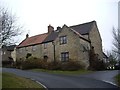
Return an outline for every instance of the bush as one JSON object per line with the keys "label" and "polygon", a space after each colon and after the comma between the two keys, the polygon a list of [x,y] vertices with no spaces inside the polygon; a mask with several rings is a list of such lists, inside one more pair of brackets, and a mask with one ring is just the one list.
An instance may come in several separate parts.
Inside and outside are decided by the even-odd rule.
{"label": "bush", "polygon": [[2,67],[14,67],[12,66],[14,62],[13,60],[12,60],[8,60],[10,61],[2,61]]}
{"label": "bush", "polygon": [[64,70],[70,71],[82,69],[84,69],[84,65],[82,65],[79,63],[75,61],[69,60],[71,61],[65,62],[58,62],[60,61],[53,62],[49,62],[45,63],[47,64],[45,69],[52,70],[61,70],[66,71]]}
{"label": "bush", "polygon": [[65,70],[72,71],[82,69],[84,69],[84,65],[80,64],[79,62],[70,60],[69,62],[62,63],[61,66],[61,70]]}
{"label": "bush", "polygon": [[17,59],[15,63],[15,67],[19,69],[20,69],[22,64],[24,60],[23,58],[18,59],[20,60]]}
{"label": "bush", "polygon": [[92,62],[92,65],[88,68],[91,70],[105,70],[106,68],[104,62],[101,60],[94,60],[96,61]]}
{"label": "bush", "polygon": [[29,69],[38,68],[42,69],[55,70],[70,70],[68,71],[83,69],[84,67],[85,66],[75,61],[70,60],[67,62],[57,62],[59,61],[53,62],[47,62],[41,59],[34,57],[31,56],[25,60],[22,59],[16,62],[16,67],[22,69]]}
{"label": "bush", "polygon": [[46,69],[51,70],[60,70],[61,68],[61,63],[59,62],[47,62]]}
{"label": "bush", "polygon": [[32,56],[28,58],[24,61],[23,60],[21,67],[22,65],[22,69],[27,69],[38,68],[42,68],[42,64],[41,66],[42,63],[41,62],[42,60],[35,57],[32,57]]}
{"label": "bush", "polygon": [[106,65],[105,64],[103,61],[104,60],[99,60],[98,56],[100,55],[96,54],[95,54],[93,46],[92,49],[90,51],[90,57],[89,62],[90,60],[90,67],[89,65],[88,69],[93,70],[105,70]]}
{"label": "bush", "polygon": [[29,69],[41,67],[39,66],[40,64],[40,59],[36,58],[31,56],[31,57],[28,58],[24,60],[24,59],[17,60],[16,63],[16,68],[23,69]]}

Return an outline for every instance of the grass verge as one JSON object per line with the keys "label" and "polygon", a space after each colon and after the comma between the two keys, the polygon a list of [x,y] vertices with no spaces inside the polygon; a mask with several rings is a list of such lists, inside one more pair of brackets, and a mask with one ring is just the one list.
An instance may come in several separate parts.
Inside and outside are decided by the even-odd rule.
{"label": "grass verge", "polygon": [[82,70],[72,71],[68,71],[56,70],[52,70],[38,69],[31,69],[31,71],[41,72],[45,72],[53,74],[59,74],[70,75],[74,75],[85,74],[93,72],[94,71]]}
{"label": "grass verge", "polygon": [[115,76],[115,79],[119,87],[120,85],[120,74],[119,74]]}
{"label": "grass verge", "polygon": [[3,90],[5,88],[40,88],[44,90],[44,88],[42,86],[35,82],[31,80],[17,76],[13,74],[7,73],[3,73],[2,76],[2,86]]}

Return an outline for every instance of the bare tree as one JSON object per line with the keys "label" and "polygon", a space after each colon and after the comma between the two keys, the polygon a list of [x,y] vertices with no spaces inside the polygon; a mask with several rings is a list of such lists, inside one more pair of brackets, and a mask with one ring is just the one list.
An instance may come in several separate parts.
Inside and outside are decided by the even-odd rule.
{"label": "bare tree", "polygon": [[118,54],[118,59],[120,59],[120,29],[115,30],[113,27],[113,34],[114,42],[113,40],[114,50],[113,51]]}
{"label": "bare tree", "polygon": [[117,63],[117,53],[116,53],[112,51],[107,51],[108,60],[107,61],[107,65],[110,66],[115,66]]}
{"label": "bare tree", "polygon": [[21,28],[17,23],[17,20],[15,16],[15,15],[10,14],[10,13],[7,9],[1,8],[0,9],[0,37],[1,45],[7,45],[15,43],[14,41],[13,43],[13,39],[16,35],[17,36],[21,34],[21,30],[22,26]]}

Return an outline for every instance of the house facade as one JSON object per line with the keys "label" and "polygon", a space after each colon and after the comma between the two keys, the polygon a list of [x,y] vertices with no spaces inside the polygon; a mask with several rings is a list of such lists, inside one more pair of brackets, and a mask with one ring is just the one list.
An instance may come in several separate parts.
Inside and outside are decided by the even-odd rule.
{"label": "house facade", "polygon": [[26,59],[27,54],[31,54],[34,57],[41,58],[42,60],[46,60],[47,62],[56,61],[66,62],[70,60],[73,60],[79,63],[81,63],[85,65],[85,67],[86,69],[89,65],[89,49],[90,51],[91,47],[94,47],[96,55],[97,53],[99,57],[99,59],[103,60],[102,45],[102,40],[99,31],[97,27],[96,21],[91,21],[93,22],[90,22],[82,24],[71,26],[64,25],[61,29],[61,27],[57,27],[57,30],[53,30],[55,29],[50,25],[48,27],[48,33],[38,35],[31,37],[30,38],[27,34],[26,37],[26,39],[24,40],[17,46],[16,51],[16,58],[17,60]]}
{"label": "house facade", "polygon": [[[16,46],[16,45],[7,46],[3,45],[2,48],[2,53],[1,51],[2,57],[2,61],[9,61],[13,60],[12,61],[16,59],[13,59],[12,54],[12,53],[14,50]],[[13,55],[16,56],[16,54]]]}

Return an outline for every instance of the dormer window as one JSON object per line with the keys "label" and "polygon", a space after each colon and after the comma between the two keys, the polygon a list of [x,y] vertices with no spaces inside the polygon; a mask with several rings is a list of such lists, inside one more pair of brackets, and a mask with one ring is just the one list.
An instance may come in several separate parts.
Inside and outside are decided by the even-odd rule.
{"label": "dormer window", "polygon": [[65,36],[60,36],[59,38],[60,44],[66,44],[67,42],[67,37]]}

